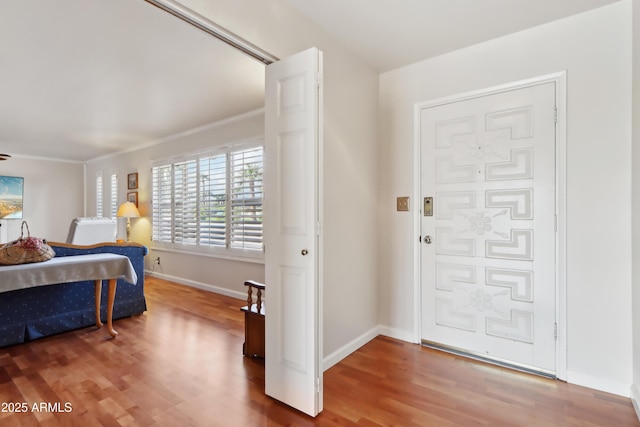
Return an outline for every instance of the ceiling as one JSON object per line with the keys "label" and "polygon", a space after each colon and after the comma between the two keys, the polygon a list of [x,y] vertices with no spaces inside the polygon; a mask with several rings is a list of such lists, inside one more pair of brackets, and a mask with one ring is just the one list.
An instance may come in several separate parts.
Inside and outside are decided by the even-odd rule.
{"label": "ceiling", "polygon": [[[29,1],[1,0],[3,12],[0,16],[0,68],[0,151],[16,155],[83,161],[148,145],[156,141],[241,113],[261,108],[264,102],[264,65],[142,0],[67,0]],[[307,16],[381,72],[614,2],[619,0],[282,0]],[[260,40],[248,40],[259,47]]]}
{"label": "ceiling", "polygon": [[0,153],[79,161],[83,161],[149,144],[154,141],[262,107],[264,103],[264,65],[143,0],[57,0],[35,1],[0,0],[3,4],[0,19],[0,66]]}
{"label": "ceiling", "polygon": [[439,55],[599,7],[621,0],[321,0],[285,0],[355,52],[359,52],[363,59],[382,72],[397,68]]}

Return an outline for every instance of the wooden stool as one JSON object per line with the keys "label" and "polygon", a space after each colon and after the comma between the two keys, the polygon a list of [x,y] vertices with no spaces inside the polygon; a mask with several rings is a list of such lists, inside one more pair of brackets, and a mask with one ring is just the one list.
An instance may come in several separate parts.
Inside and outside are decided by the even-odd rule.
{"label": "wooden stool", "polygon": [[[262,299],[262,291],[265,290],[265,285],[254,281],[245,281],[243,285],[248,286],[247,306],[240,308],[245,314],[245,341],[243,345],[243,355],[247,357],[252,357],[265,358],[265,308]],[[257,288],[256,302],[253,302],[252,289]]]}

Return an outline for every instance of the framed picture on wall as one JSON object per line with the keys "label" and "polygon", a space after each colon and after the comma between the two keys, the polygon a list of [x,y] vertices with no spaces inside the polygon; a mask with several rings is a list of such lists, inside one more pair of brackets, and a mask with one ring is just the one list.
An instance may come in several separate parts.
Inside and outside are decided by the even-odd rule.
{"label": "framed picture on wall", "polygon": [[128,181],[128,187],[126,187],[130,190],[134,189],[138,189],[138,173],[130,173],[129,175],[128,173],[128,178],[127,183]]}
{"label": "framed picture on wall", "polygon": [[0,176],[0,219],[23,219],[24,177]]}
{"label": "framed picture on wall", "polygon": [[127,201],[134,203],[137,208],[138,206],[138,193],[136,192],[131,192],[127,193]]}

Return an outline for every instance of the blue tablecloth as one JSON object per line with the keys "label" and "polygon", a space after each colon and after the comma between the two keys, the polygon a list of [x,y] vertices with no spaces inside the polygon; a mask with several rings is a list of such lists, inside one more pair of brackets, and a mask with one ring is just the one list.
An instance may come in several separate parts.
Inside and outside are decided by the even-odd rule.
{"label": "blue tablecloth", "polygon": [[122,278],[133,285],[137,282],[137,275],[128,257],[121,255],[106,253],[93,254],[55,257],[48,261],[10,266],[0,266],[0,292],[4,292],[32,287],[54,284],[90,280],[96,280]]}

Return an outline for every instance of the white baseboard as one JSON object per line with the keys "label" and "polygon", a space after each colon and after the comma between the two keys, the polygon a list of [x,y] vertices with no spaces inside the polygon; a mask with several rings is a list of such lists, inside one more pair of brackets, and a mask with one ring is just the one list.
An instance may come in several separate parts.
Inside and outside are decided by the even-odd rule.
{"label": "white baseboard", "polygon": [[413,333],[411,332],[393,328],[386,326],[379,326],[379,331],[380,335],[382,335],[400,340],[411,343],[415,343],[414,340]]}
{"label": "white baseboard", "polygon": [[633,384],[631,387],[631,399],[637,416],[640,421],[640,386],[637,384]]}
{"label": "white baseboard", "polygon": [[567,383],[578,385],[593,389],[610,393],[625,397],[630,397],[631,384],[605,378],[597,377],[569,370],[567,373]]}
{"label": "white baseboard", "polygon": [[327,370],[364,345],[379,335],[379,328],[375,327],[345,345],[323,359],[323,371]]}
{"label": "white baseboard", "polygon": [[[631,385],[618,381],[605,379],[567,370],[567,382],[573,384],[590,388],[626,397],[630,397],[637,415],[640,421],[640,386],[635,384]],[[323,359],[323,371],[327,370],[379,335],[386,336],[408,342],[413,342],[413,333],[385,326],[379,325],[348,343]],[[234,291],[212,285],[145,270],[145,274],[181,284],[243,300],[246,295],[242,292]]]}
{"label": "white baseboard", "polygon": [[[380,334],[379,327],[376,327],[363,334],[334,352],[323,359],[323,371],[325,371],[337,363]],[[238,292],[208,284],[189,280],[182,278],[146,270],[145,274],[149,276],[159,278],[184,285],[216,293],[235,298],[245,300],[246,294],[242,292]]]}
{"label": "white baseboard", "polygon": [[[573,371],[567,371],[567,382],[573,384],[626,397],[631,397],[637,414],[640,420],[640,385],[631,385],[627,383],[605,378],[597,377]],[[385,326],[378,326],[379,334],[404,341],[414,343],[414,337],[412,333],[407,331],[392,328]]]}
{"label": "white baseboard", "polygon": [[[640,420],[640,386],[634,385],[633,388],[630,384],[618,381],[584,374],[579,372],[567,371],[567,382],[573,384],[626,397],[632,397],[636,411]],[[379,326],[379,333],[386,336],[408,342],[414,343],[414,335],[410,332],[396,329],[385,326]],[[630,390],[635,394],[634,397]]]}
{"label": "white baseboard", "polygon": [[235,291],[205,283],[189,280],[182,278],[146,270],[145,275],[159,278],[184,285],[227,296],[245,301],[246,301],[246,293]]}
{"label": "white baseboard", "polygon": [[379,335],[382,335],[408,342],[413,342],[412,334],[407,332],[385,326],[379,325],[348,343],[323,359],[323,371],[327,370],[373,339]]}

